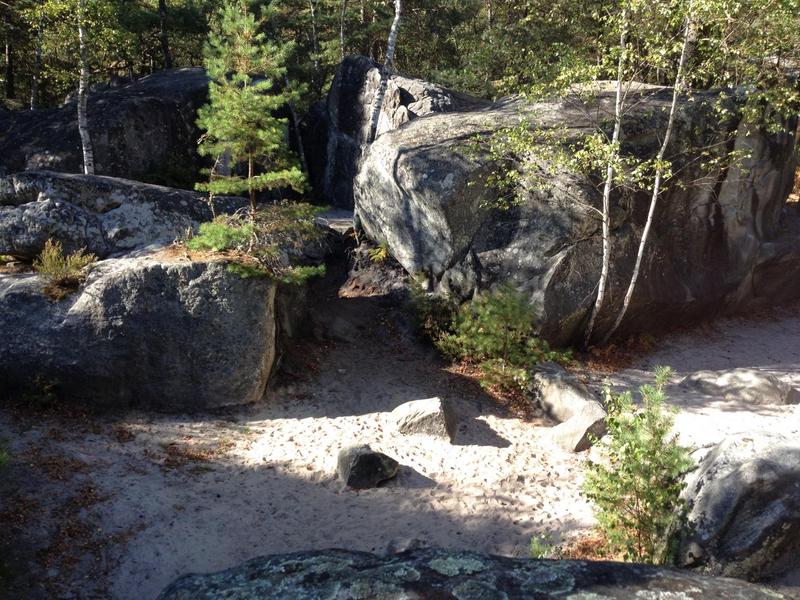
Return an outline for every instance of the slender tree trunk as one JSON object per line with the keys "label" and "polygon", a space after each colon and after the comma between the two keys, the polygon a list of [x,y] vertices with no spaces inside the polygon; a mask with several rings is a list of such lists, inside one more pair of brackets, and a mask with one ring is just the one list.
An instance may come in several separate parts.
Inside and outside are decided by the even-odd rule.
{"label": "slender tree trunk", "polygon": [[254,174],[254,161],[251,154],[248,158],[248,184],[249,198],[251,210],[251,217],[255,219],[257,206],[256,201],[256,195],[254,187],[252,185],[252,181]]}
{"label": "slender tree trunk", "polygon": [[79,89],[77,106],[78,116],[78,128],[82,144],[83,158],[83,168],[84,174],[93,175],[95,170],[92,144],[89,130],[87,113],[90,77],[86,39],[86,34],[83,21],[85,13],[85,0],[79,0],[78,23],[80,66]]}
{"label": "slender tree trunk", "polygon": [[5,95],[7,99],[15,99],[15,86],[14,75],[15,77],[13,47],[10,41],[7,40],[5,46]]}
{"label": "slender tree trunk", "polygon": [[388,39],[385,60],[381,74],[380,84],[373,104],[368,137],[368,143],[372,143],[376,136],[378,122],[388,82],[389,71],[394,59],[394,53],[402,15],[402,0],[395,0],[395,13]]}
{"label": "slender tree trunk", "polygon": [[[613,159],[610,159],[607,165],[602,202],[602,262],[597,294],[595,301],[585,333],[584,346],[589,347],[597,317],[603,305],[610,266],[610,253],[611,249],[610,230],[610,198],[614,174]],[[628,31],[628,17],[626,9],[623,9],[621,18],[618,67],[617,74],[614,119],[614,127],[611,142],[615,152],[620,137],[623,105],[622,85],[623,85],[625,54]]]}
{"label": "slender tree trunk", "polygon": [[340,50],[341,60],[343,60],[345,56],[345,21],[347,6],[347,0],[341,0],[340,25],[339,38],[340,36]]}
{"label": "slender tree trunk", "polygon": [[622,307],[612,327],[604,337],[603,343],[607,342],[619,327],[626,314],[639,277],[642,260],[653,221],[659,195],[664,170],[662,162],[673,131],[678,99],[685,86],[685,77],[686,65],[693,52],[697,36],[696,25],[690,12],[685,25],[684,40],[674,83],[671,105],[665,134],[656,159],[656,171],[648,214],[638,249],[635,264],[629,285],[624,298]]}
{"label": "slender tree trunk", "polygon": [[160,26],[159,36],[164,62],[165,68],[170,69],[173,67],[173,62],[169,46],[166,21],[167,15],[167,11],[166,0],[159,0],[158,7]]}
{"label": "slender tree trunk", "polygon": [[311,17],[312,48],[314,54],[312,58],[313,67],[312,88],[316,91],[316,82],[319,78],[319,48],[316,19],[316,0],[309,0],[310,13]]}
{"label": "slender tree trunk", "polygon": [[30,99],[30,109],[34,110],[38,107],[39,101],[39,81],[41,73],[42,43],[44,24],[43,13],[43,9],[40,7],[37,30],[35,51],[31,82]]}
{"label": "slender tree trunk", "polygon": [[[300,128],[300,124],[295,105],[293,101],[289,101],[288,105],[295,135],[295,138],[298,149],[298,153],[300,160],[302,169],[304,173],[308,174],[308,170]],[[290,81],[287,74],[285,80],[286,89],[290,90]]]}

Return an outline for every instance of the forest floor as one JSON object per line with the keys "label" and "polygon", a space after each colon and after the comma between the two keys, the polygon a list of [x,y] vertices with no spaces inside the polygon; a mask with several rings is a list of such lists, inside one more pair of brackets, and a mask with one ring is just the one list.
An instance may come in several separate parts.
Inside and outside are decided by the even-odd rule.
{"label": "forest floor", "polygon": [[[7,439],[11,460],[0,483],[0,529],[3,533],[0,555],[6,566],[4,593],[13,598],[149,599],[182,573],[220,570],[259,555],[336,547],[382,553],[425,544],[526,557],[531,536],[551,536],[556,542],[587,530],[593,523],[591,508],[579,493],[588,453],[568,454],[550,441],[550,422],[511,415],[470,379],[449,368],[433,349],[414,337],[404,311],[381,296],[339,297],[336,286],[318,286],[313,311],[331,334],[296,349],[292,370],[282,376],[263,404],[210,414],[172,415],[137,413],[98,416],[75,410],[1,409],[0,437]],[[608,376],[612,384],[639,385],[655,364],[673,365],[679,375],[700,369],[754,366],[800,387],[800,311],[795,307],[753,320],[729,319],[660,339],[655,350],[633,358],[630,366],[611,374],[589,369],[582,374],[595,386]],[[689,444],[711,444],[727,433],[799,423],[800,408],[738,406],[690,394],[676,394],[677,429]],[[455,442],[393,434],[387,413],[403,402],[436,396],[453,401],[461,420]],[[397,459],[402,465],[400,476],[380,488],[364,491],[345,490],[335,475],[338,449],[353,443],[367,443]]]}

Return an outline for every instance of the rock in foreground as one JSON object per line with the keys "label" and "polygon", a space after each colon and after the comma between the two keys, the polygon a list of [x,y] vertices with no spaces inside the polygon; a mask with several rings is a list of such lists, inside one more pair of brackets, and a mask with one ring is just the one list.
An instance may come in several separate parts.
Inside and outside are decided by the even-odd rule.
{"label": "rock in foreground", "polygon": [[56,303],[43,294],[44,281],[36,275],[0,275],[0,390],[34,397],[50,390],[61,400],[80,400],[96,406],[121,407],[133,406],[172,410],[198,410],[259,401],[265,389],[275,357],[275,283],[261,278],[242,279],[220,262],[192,262],[159,254],[100,261],[79,291]]}
{"label": "rock in foreground", "polygon": [[597,600],[610,599],[627,600],[631,598],[701,600],[720,597],[729,600],[777,600],[784,596],[740,581],[699,576],[690,573],[649,566],[606,562],[560,561],[518,559],[436,549],[421,549],[391,556],[380,556],[359,552],[332,550],[281,555],[253,559],[240,566],[216,574],[183,576],[165,589],[157,600],[251,600],[272,598],[286,600],[333,598],[347,600],[380,598],[386,600],[427,599],[441,598],[462,600],[583,598]]}
{"label": "rock in foreground", "polygon": [[800,442],[795,431],[790,433],[755,431],[730,437],[713,448],[689,477],[685,495],[690,507],[689,518],[690,532],[683,538],[681,559],[686,566],[697,567],[711,574],[758,580],[800,571]]}

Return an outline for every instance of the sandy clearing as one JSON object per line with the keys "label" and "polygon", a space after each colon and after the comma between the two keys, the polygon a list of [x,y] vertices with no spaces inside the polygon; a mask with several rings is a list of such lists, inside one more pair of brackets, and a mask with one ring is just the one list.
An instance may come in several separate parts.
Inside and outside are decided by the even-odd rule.
{"label": "sandy clearing", "polygon": [[[261,554],[339,547],[376,552],[397,551],[418,543],[510,555],[525,555],[531,535],[553,533],[556,540],[592,526],[591,508],[579,494],[586,454],[567,454],[551,443],[548,427],[508,417],[476,385],[448,371],[436,354],[407,335],[401,313],[376,298],[338,299],[331,295],[332,311],[345,321],[336,328],[346,334],[322,354],[317,371],[276,389],[267,403],[214,415],[168,416],[134,414],[79,423],[48,418],[22,422],[0,412],[0,435],[12,440],[12,452],[19,457],[32,449],[81,462],[57,480],[21,466],[26,481],[20,491],[37,500],[36,515],[23,528],[32,544],[50,545],[66,517],[91,531],[65,540],[77,557],[62,552],[44,569],[36,561],[27,597],[150,599],[179,574],[220,570]],[[693,370],[744,366],[761,368],[800,386],[800,319],[795,311],[770,321],[721,320],[712,327],[662,338],[657,350],[611,378],[614,384],[639,385],[654,364],[671,364],[680,376]],[[746,407],[689,394],[675,395],[678,429],[686,442],[699,445],[715,442],[725,434],[760,427],[798,427],[798,407]],[[455,445],[427,437],[394,435],[387,414],[400,403],[437,395],[455,401],[461,419]],[[404,466],[398,479],[378,489],[359,492],[343,489],[335,476],[336,453],[342,446],[363,441],[396,458]],[[97,492],[82,509],[64,511],[89,485]],[[603,377],[589,372],[592,384],[599,386]]]}

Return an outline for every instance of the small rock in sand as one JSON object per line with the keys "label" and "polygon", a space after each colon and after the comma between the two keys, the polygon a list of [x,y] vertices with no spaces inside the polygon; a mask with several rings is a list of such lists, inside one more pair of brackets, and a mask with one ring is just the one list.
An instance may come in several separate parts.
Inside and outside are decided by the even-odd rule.
{"label": "small rock in sand", "polygon": [[399,463],[392,458],[380,452],[374,451],[367,444],[343,448],[339,453],[338,460],[338,474],[341,480],[349,487],[356,489],[365,489],[375,487],[380,483],[396,476],[399,469]]}
{"label": "small rock in sand", "polygon": [[391,414],[396,430],[402,434],[423,434],[447,439],[452,443],[457,429],[458,419],[450,404],[436,397],[404,403],[393,410]]}
{"label": "small rock in sand", "polygon": [[572,375],[555,363],[544,363],[533,373],[531,391],[544,412],[551,418],[560,423],[552,429],[553,441],[566,450],[573,452],[583,451],[590,447],[594,439],[598,439],[606,433],[606,411],[590,390]]}

